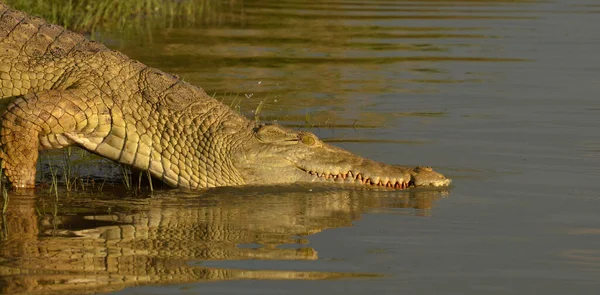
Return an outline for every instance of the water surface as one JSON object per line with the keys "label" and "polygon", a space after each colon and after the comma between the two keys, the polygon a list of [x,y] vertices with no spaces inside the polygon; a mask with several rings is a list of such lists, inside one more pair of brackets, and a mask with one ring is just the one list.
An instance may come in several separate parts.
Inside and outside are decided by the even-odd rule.
{"label": "water surface", "polygon": [[386,192],[312,187],[223,189],[200,192],[161,191],[150,197],[115,194],[62,194],[57,203],[50,194],[33,199],[14,197],[14,206],[3,222],[8,237],[0,244],[1,287],[4,293],[114,291],[120,294],[242,293],[246,294],[363,293],[476,294],[596,294],[600,288],[600,222],[599,211],[600,147],[598,85],[600,66],[600,6],[593,1],[352,1],[237,1],[220,21],[196,27],[177,27],[153,31],[144,37],[103,36],[110,46],[146,63],[181,76],[251,117],[261,105],[259,120],[309,129],[328,141],[362,155],[387,163],[431,165],[454,179],[451,191]]}

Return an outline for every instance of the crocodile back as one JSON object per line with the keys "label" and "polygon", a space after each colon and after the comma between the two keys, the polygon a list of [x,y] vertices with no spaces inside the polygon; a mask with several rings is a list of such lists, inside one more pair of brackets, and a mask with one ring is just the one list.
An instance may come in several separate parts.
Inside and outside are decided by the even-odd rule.
{"label": "crocodile back", "polygon": [[108,49],[104,45],[87,39],[82,35],[69,31],[58,25],[50,24],[40,18],[28,15],[23,12],[11,9],[7,5],[0,3],[0,45],[2,49],[0,52],[1,57],[10,56],[39,57],[49,54],[56,55],[62,53],[68,53],[75,50],[80,51],[91,51],[95,52]]}
{"label": "crocodile back", "polygon": [[67,69],[73,66],[74,59],[68,58],[77,52],[91,53],[108,50],[104,45],[87,39],[81,35],[67,30],[60,26],[47,23],[43,19],[28,15],[22,12],[11,9],[5,4],[0,3],[0,76],[2,83],[0,90],[0,98],[4,98],[22,95],[32,92],[54,89],[54,87]]}

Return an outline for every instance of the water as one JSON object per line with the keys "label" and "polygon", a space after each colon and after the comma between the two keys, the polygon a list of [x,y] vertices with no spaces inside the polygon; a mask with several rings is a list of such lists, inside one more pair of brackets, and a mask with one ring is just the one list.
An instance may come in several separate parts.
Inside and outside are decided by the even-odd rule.
{"label": "water", "polygon": [[106,193],[62,196],[57,203],[49,196],[13,197],[7,220],[8,239],[0,243],[0,282],[3,292],[112,292],[119,294],[166,294],[214,293],[273,294],[328,293],[363,294],[367,292],[435,294],[596,294],[600,288],[600,223],[598,198],[600,169],[599,90],[596,75],[600,70],[600,5],[592,1],[356,1],[316,2],[263,0],[235,2],[220,22],[192,28],[174,28],[154,32],[142,39],[107,36],[108,44],[145,63],[179,75],[251,116],[262,101],[260,119],[309,129],[326,140],[364,156],[390,163],[431,165],[454,179],[451,191],[384,192],[313,187],[219,189],[201,193],[166,191],[149,198]]}

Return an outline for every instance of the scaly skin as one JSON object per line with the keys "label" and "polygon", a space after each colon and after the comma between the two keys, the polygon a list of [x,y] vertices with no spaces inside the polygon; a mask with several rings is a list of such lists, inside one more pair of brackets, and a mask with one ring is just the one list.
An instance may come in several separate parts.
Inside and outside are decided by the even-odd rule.
{"label": "scaly skin", "polygon": [[99,155],[141,170],[147,170],[155,177],[174,187],[201,188],[251,184],[255,185],[320,181],[355,183],[399,189],[415,186],[448,186],[451,180],[427,167],[410,168],[383,164],[357,156],[347,151],[324,143],[311,133],[292,131],[277,125],[265,125],[259,126],[209,96],[201,89],[162,71],[148,67],[100,44],[86,39],[80,35],[11,9],[0,2],[0,97],[12,100],[3,116],[0,141],[2,166],[9,181],[15,188],[34,188],[38,150],[53,149],[76,145]]}

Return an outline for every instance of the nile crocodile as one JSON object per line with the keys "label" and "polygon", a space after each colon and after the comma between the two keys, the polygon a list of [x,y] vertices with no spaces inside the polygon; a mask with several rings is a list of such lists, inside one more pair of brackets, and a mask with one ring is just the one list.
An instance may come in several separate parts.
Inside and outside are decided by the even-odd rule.
{"label": "nile crocodile", "polygon": [[183,187],[195,189],[220,186],[253,185],[304,182],[352,183],[398,189],[416,186],[448,186],[451,180],[427,167],[408,167],[388,165],[364,158],[325,143],[309,132],[291,130],[275,124],[258,125],[225,105],[207,95],[201,88],[190,84],[172,75],[144,65],[81,35],[12,9],[0,2],[0,98],[12,100],[2,116],[0,140],[2,167],[9,182],[16,188],[31,188],[35,186],[36,164],[39,151],[76,145],[91,152],[137,169],[149,171],[151,175],[174,187]]}

